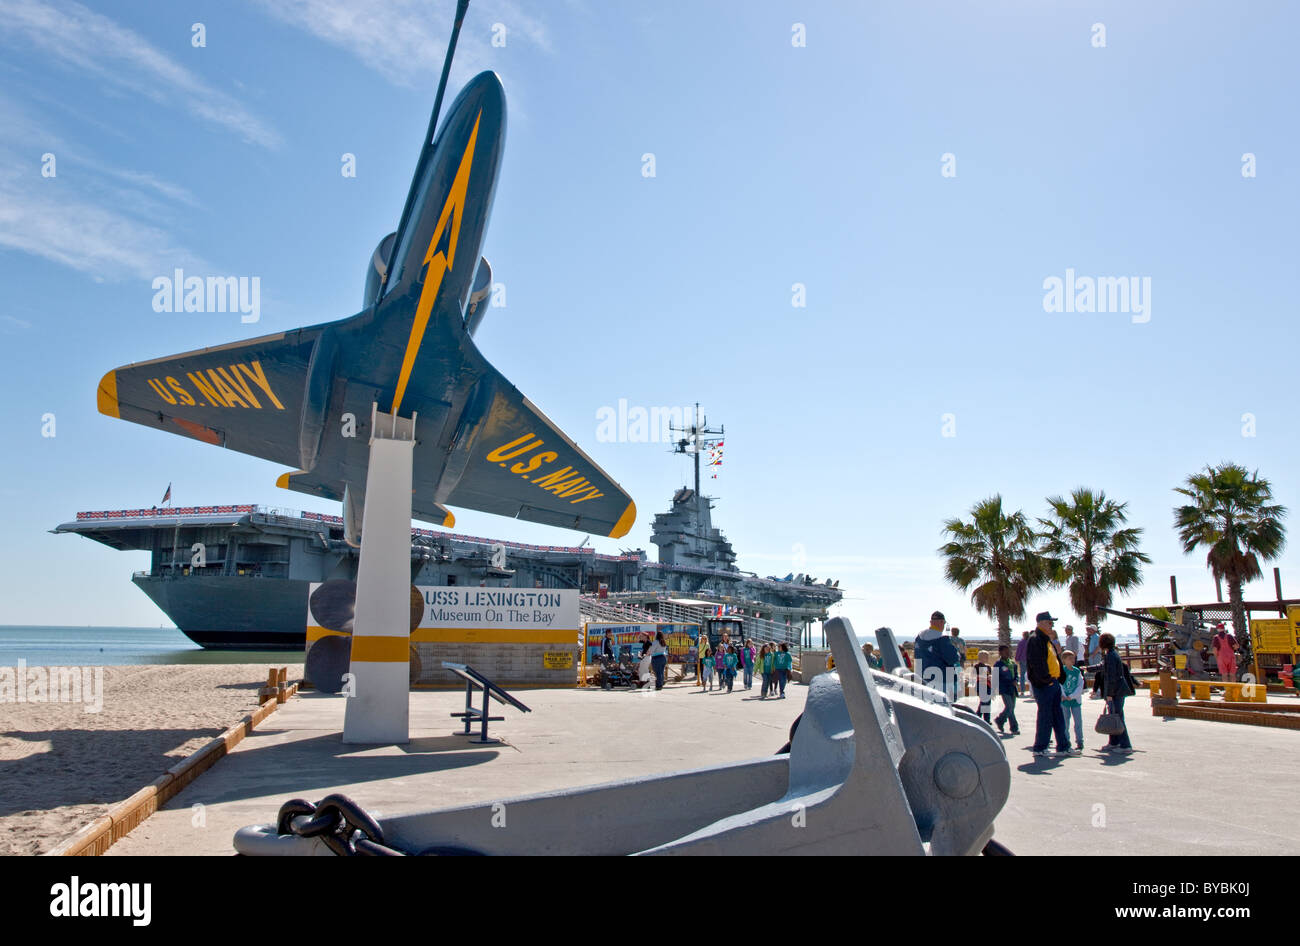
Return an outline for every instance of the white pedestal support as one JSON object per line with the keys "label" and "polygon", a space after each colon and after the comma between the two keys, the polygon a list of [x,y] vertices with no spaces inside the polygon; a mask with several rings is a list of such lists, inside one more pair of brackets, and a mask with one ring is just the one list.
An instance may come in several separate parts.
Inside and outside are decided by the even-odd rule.
{"label": "white pedestal support", "polygon": [[372,430],[362,525],[355,614],[350,665],[353,692],[346,702],[343,743],[407,743],[409,737],[410,532],[415,417],[408,419],[382,414],[372,407]]}

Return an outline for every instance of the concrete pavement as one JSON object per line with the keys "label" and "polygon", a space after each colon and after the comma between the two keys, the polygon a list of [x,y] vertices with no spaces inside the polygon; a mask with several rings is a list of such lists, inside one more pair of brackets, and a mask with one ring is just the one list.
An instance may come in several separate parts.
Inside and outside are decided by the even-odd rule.
{"label": "concrete pavement", "polygon": [[[803,708],[807,687],[791,685],[786,700],[759,701],[756,690],[723,694],[680,684],[656,694],[592,690],[523,690],[517,694],[534,712],[494,707],[506,720],[491,727],[507,744],[482,748],[451,732],[459,723],[448,715],[463,708],[464,692],[411,693],[411,743],[396,748],[342,745],[343,698],[311,692],[288,702],[230,754],[114,847],[108,854],[230,854],[233,832],[244,825],[272,822],[281,803],[296,795],[313,801],[341,791],[381,815],[491,801],[519,795],[746,759],[773,753],[785,742],[789,725]],[[1029,753],[1036,708],[1031,700],[1017,704],[1023,735],[1003,740],[1012,768],[1011,797],[996,823],[996,838],[1017,854],[1289,854],[1300,842],[1291,814],[1295,787],[1300,781],[1300,732],[1152,716],[1146,696],[1128,700],[1126,708],[1135,754],[1111,759],[1096,749],[1106,741],[1091,730],[1103,703],[1084,700],[1086,753],[1081,757],[1036,760]]]}
{"label": "concrete pavement", "polygon": [[[996,838],[1017,854],[1162,855],[1289,854],[1300,848],[1300,831],[1292,814],[1296,789],[1300,782],[1300,731],[1188,719],[1153,718],[1146,690],[1125,701],[1125,716],[1135,753],[1115,757],[1097,750],[1108,741],[1092,729],[1105,704],[1102,700],[1083,699],[1085,753],[1081,757],[1037,758],[1030,755],[1037,709],[1031,700],[1018,700],[1019,737],[1006,736],[1003,743],[1012,767],[1011,795],[996,823]],[[1272,702],[1294,698],[1269,696]],[[1002,705],[995,701],[994,716]]]}
{"label": "concrete pavement", "polygon": [[297,795],[315,802],[331,792],[344,792],[368,809],[387,814],[497,800],[549,790],[773,755],[787,740],[790,724],[802,711],[807,687],[789,685],[786,699],[759,700],[757,681],[752,691],[706,693],[688,685],[667,686],[663,691],[518,690],[513,693],[534,711],[527,714],[493,703],[493,713],[507,718],[491,725],[490,735],[508,740],[504,746],[478,746],[451,732],[460,726],[449,714],[464,709],[464,691],[419,691],[411,693],[411,742],[404,746],[344,746],[341,741],[344,697],[305,693],[285,704],[227,756],[111,849],[108,854],[231,854],[234,830],[249,824],[274,822],[280,804]]}

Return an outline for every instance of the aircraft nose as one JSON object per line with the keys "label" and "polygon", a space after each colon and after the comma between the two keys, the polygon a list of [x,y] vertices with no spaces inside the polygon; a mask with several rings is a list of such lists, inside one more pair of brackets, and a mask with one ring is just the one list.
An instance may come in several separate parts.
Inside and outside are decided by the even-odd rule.
{"label": "aircraft nose", "polygon": [[469,87],[477,87],[480,83],[485,87],[489,87],[504,95],[504,89],[499,76],[494,70],[485,70],[475,76],[469,83]]}
{"label": "aircraft nose", "polygon": [[491,70],[485,70],[477,75],[464,87],[463,98],[482,103],[486,100],[490,100],[504,104],[505,98],[504,88],[498,74]]}
{"label": "aircraft nose", "polygon": [[453,104],[445,124],[448,128],[454,124],[456,117],[464,114],[482,117],[484,130],[497,126],[504,132],[506,109],[506,99],[504,89],[499,77],[494,71],[488,70],[480,73],[467,83]]}

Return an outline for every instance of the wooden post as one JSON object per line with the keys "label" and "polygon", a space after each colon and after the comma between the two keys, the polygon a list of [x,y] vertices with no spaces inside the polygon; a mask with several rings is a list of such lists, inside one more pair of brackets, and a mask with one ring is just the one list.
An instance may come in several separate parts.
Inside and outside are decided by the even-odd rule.
{"label": "wooden post", "polygon": [[1172,674],[1167,670],[1161,670],[1159,674],[1158,687],[1153,691],[1152,705],[1176,705],[1178,700],[1178,686]]}
{"label": "wooden post", "polygon": [[1176,605],[1178,602],[1178,597],[1177,593],[1176,580],[1175,576],[1171,575],[1170,578],[1170,584],[1172,603]]}
{"label": "wooden post", "polygon": [[273,668],[268,671],[268,678],[265,686],[261,687],[258,692],[258,697],[259,705],[264,704],[271,700],[276,698],[278,689],[276,684],[277,676],[277,671]]}

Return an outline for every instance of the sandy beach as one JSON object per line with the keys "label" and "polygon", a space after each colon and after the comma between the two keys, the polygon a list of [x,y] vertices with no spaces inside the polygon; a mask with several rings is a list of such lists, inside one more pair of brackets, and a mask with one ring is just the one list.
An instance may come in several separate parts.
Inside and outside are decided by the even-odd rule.
{"label": "sandy beach", "polygon": [[[38,854],[47,851],[83,825],[162,774],[167,769],[257,707],[257,689],[265,683],[268,665],[252,664],[103,667],[101,711],[87,712],[87,703],[0,702],[0,854]],[[289,680],[301,678],[302,665],[288,665]]]}

